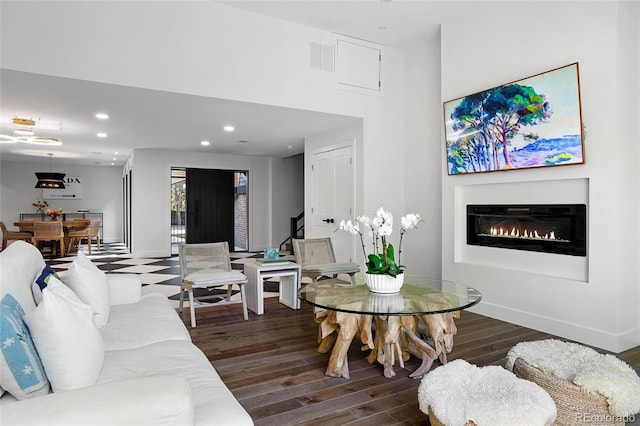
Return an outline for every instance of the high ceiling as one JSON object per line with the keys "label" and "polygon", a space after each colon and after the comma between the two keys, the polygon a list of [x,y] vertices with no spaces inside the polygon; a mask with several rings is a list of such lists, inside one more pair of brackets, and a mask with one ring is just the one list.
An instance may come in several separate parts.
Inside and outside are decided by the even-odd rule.
{"label": "high ceiling", "polygon": [[[17,126],[12,122],[14,117],[33,119],[37,124],[34,130],[37,136],[52,137],[63,141],[63,145],[46,147],[24,143],[6,143],[0,144],[3,159],[29,161],[47,159],[47,152],[52,152],[57,163],[75,164],[122,165],[133,149],[155,148],[182,151],[211,152],[231,154],[285,157],[303,152],[303,138],[352,121],[352,117],[210,98],[63,78],[6,70],[1,70],[2,116],[0,134],[12,135]],[[104,111],[111,116],[106,120],[99,120],[94,115]],[[228,133],[222,128],[232,124],[236,130]],[[106,139],[96,136],[98,132],[107,133]],[[204,140],[211,142],[209,147],[199,144]],[[39,119],[44,128],[38,127]]]}
{"label": "high ceiling", "polygon": [[[134,149],[150,148],[285,157],[303,152],[303,138],[342,125],[355,119],[350,117],[151,90],[2,70],[0,75],[1,107],[0,134],[12,134],[16,126],[11,122],[14,117],[29,118],[48,125],[49,129],[36,129],[36,134],[61,139],[64,145],[47,147],[22,143],[0,144],[0,152],[4,160],[46,161],[48,151],[54,153],[55,162],[103,165],[121,165]],[[358,1],[354,2],[300,1],[273,2],[269,1],[234,1],[221,3],[248,11],[352,36],[394,47],[403,48],[419,38],[437,37],[440,19],[459,10],[460,2]],[[100,121],[93,116],[99,112],[109,112],[109,120]],[[222,127],[229,124],[235,125],[235,132],[225,132]],[[202,140],[210,140],[210,147],[200,146]],[[107,132],[107,138],[96,137],[97,132]],[[99,98],[100,105],[93,103]]]}

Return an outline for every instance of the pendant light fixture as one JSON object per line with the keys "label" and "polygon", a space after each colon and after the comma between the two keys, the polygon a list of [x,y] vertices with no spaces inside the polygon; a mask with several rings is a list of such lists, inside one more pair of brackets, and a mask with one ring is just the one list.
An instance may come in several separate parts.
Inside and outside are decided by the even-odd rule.
{"label": "pendant light fixture", "polygon": [[49,157],[49,172],[37,172],[35,173],[38,179],[38,181],[35,188],[56,189],[64,189],[65,187],[64,181],[65,173],[55,173],[51,171],[51,159],[54,154],[52,153],[46,153]]}
{"label": "pendant light fixture", "polygon": [[36,134],[36,130],[42,131],[55,130],[62,130],[62,123],[58,124],[51,122],[44,122],[40,120],[37,121],[30,118],[15,117],[11,120],[15,126],[15,128],[12,135],[4,134],[0,134],[0,143],[23,143],[41,145],[58,146],[63,144],[58,138]]}

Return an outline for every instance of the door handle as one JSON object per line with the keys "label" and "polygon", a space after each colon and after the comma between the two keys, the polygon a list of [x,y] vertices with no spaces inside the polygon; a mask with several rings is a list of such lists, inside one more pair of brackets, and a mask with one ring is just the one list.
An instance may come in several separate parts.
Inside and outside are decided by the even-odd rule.
{"label": "door handle", "polygon": [[328,223],[334,223],[334,219],[332,218],[327,218],[329,219],[324,219],[321,221]]}

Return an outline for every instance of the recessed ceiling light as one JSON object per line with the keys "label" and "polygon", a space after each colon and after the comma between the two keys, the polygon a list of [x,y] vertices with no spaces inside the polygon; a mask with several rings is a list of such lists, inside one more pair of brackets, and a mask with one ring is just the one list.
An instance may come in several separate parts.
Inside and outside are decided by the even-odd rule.
{"label": "recessed ceiling light", "polygon": [[230,125],[227,125],[223,127],[224,131],[229,132],[233,132],[235,129],[235,127]]}
{"label": "recessed ceiling light", "polygon": [[120,153],[116,151],[116,152],[113,153],[116,155],[118,155]]}
{"label": "recessed ceiling light", "polygon": [[293,146],[292,145],[288,145],[287,148],[289,149],[293,149]]}
{"label": "recessed ceiling light", "polygon": [[113,159],[112,157],[112,161],[116,161],[116,160],[115,156]]}
{"label": "recessed ceiling light", "polygon": [[209,146],[210,144],[210,142],[205,140],[204,140],[199,143],[203,146]]}
{"label": "recessed ceiling light", "polygon": [[94,116],[97,118],[103,120],[105,120],[109,118],[109,115],[105,113],[98,113]]}
{"label": "recessed ceiling light", "polygon": [[105,138],[107,137],[107,133],[102,132],[98,132],[96,135],[96,136],[101,138]]}

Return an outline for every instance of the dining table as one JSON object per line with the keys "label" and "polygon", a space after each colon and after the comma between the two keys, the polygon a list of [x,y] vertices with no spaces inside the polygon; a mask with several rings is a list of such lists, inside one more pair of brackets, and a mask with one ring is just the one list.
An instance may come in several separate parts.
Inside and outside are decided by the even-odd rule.
{"label": "dining table", "polygon": [[[65,250],[66,253],[71,253],[77,250],[69,245],[69,232],[73,230],[83,229],[88,226],[88,221],[74,219],[76,220],[67,220],[61,221],[63,226]],[[14,226],[18,227],[20,232],[28,232],[32,234],[34,233],[34,226],[35,220],[22,220],[14,222]]]}

